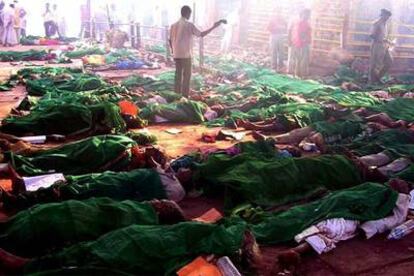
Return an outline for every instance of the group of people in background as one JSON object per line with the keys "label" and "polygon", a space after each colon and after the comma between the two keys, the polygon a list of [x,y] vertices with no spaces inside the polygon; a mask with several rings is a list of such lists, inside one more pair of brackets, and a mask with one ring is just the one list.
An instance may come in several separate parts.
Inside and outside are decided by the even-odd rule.
{"label": "group of people in background", "polygon": [[[312,30],[310,21],[311,15],[311,11],[307,9],[302,10],[298,19],[289,24],[282,15],[279,9],[275,9],[268,26],[268,30],[270,34],[270,48],[272,68],[278,72],[286,72],[301,78],[309,76],[310,53],[312,38]],[[388,39],[388,34],[387,25],[392,13],[386,9],[382,9],[378,20],[374,22],[370,36],[371,42],[371,49],[369,65],[368,80],[371,84],[379,83],[384,75],[390,70],[393,60],[389,50],[392,46],[392,42]],[[286,59],[286,52],[285,45],[288,44],[288,58]],[[287,61],[287,69],[284,63]]]}
{"label": "group of people in background", "polygon": [[42,14],[44,24],[45,36],[45,37],[49,38],[57,35],[59,38],[65,36],[65,28],[66,30],[65,24],[66,26],[64,17],[59,14],[57,4],[53,4],[52,8],[51,9],[50,3],[46,3],[44,12]]}
{"label": "group of people in background", "polygon": [[[19,4],[18,0],[14,0],[11,4],[7,4],[3,1],[0,2],[0,34],[1,44],[6,47],[14,46],[20,43],[21,38],[26,37],[27,11],[21,6]],[[45,37],[50,38],[54,36],[60,37],[65,36],[65,24],[64,17],[59,15],[57,6],[55,3],[51,9],[51,4],[46,3],[44,12],[42,14],[45,32]]]}
{"label": "group of people in background", "polygon": [[26,37],[26,10],[18,4],[18,0],[14,0],[13,2],[7,5],[4,1],[0,1],[0,34],[1,44],[6,47],[11,46],[17,45],[22,37]]}
{"label": "group of people in background", "polygon": [[286,71],[285,65],[286,57],[285,43],[287,38],[288,51],[287,68],[287,72],[296,76],[301,77],[307,76],[309,72],[310,54],[310,49],[312,37],[312,29],[310,23],[311,10],[307,9],[302,10],[300,14],[299,19],[289,24],[281,14],[279,10],[275,9],[268,26],[268,30],[270,34],[270,47],[272,66],[273,69],[279,72]]}

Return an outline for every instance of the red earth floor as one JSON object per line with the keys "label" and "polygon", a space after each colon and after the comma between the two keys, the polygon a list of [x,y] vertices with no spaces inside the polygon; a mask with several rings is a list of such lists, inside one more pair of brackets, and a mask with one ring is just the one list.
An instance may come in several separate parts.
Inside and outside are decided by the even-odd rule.
{"label": "red earth floor", "polygon": [[[370,240],[365,240],[361,238],[355,238],[349,241],[343,242],[332,252],[319,256],[312,252],[303,258],[295,274],[300,275],[318,276],[341,275],[414,275],[414,257],[413,253],[414,247],[413,234],[399,241],[388,241],[383,235],[375,237]],[[196,125],[164,125],[152,126],[147,129],[158,137],[158,144],[165,148],[169,156],[174,157],[196,150],[216,147],[224,148],[232,144],[232,142],[221,142],[213,144],[206,144],[200,140],[201,134],[206,131],[210,132],[215,130]],[[180,204],[189,219],[200,216],[211,208],[223,209],[223,199],[209,199],[201,197],[194,199],[186,199]],[[277,254],[287,246],[274,246],[272,247],[262,247],[263,259],[262,275],[277,275],[278,268],[277,261]],[[23,87],[17,87],[13,92],[0,92],[0,118],[4,118],[9,112],[24,96],[25,92]],[[180,129],[182,133],[175,135],[170,134],[164,131],[172,127]],[[0,219],[6,218],[5,214],[0,212]]]}

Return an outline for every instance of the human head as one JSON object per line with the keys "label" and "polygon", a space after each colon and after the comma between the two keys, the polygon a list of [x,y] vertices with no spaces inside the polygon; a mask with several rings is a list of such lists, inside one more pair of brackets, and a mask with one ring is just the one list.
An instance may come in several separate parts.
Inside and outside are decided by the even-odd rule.
{"label": "human head", "polygon": [[8,5],[12,8],[15,8],[15,5],[13,4]]}
{"label": "human head", "polygon": [[47,11],[48,10],[50,9],[50,3],[46,3],[45,6]]}
{"label": "human head", "polygon": [[384,20],[385,21],[387,21],[392,15],[392,14],[389,10],[385,9],[381,9],[380,18]]}
{"label": "human head", "polygon": [[58,9],[57,8],[57,4],[54,4],[53,7],[54,10]]}
{"label": "human head", "polygon": [[181,13],[182,17],[187,18],[185,19],[189,19],[191,16],[192,11],[190,7],[186,5],[187,6],[183,6],[181,10]]}
{"label": "human head", "polygon": [[310,9],[305,9],[301,11],[300,16],[301,19],[306,21],[310,19],[311,12]]}

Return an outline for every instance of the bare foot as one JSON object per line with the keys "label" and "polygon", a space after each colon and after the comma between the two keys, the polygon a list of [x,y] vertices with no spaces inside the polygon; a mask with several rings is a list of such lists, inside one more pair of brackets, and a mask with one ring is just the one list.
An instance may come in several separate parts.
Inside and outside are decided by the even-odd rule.
{"label": "bare foot", "polygon": [[242,258],[245,262],[248,267],[248,268],[252,270],[252,272],[257,272],[260,268],[262,265],[262,258],[260,250],[258,245],[254,236],[250,231],[246,231],[244,235],[244,238],[242,248]]}

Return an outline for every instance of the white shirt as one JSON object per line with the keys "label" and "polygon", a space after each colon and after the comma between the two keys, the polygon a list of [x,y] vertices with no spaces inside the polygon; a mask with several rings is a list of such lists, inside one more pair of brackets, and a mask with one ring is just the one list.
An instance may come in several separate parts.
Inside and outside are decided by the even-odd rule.
{"label": "white shirt", "polygon": [[43,14],[43,16],[44,22],[53,21],[54,19],[53,14],[51,10],[47,11],[46,10]]}
{"label": "white shirt", "polygon": [[193,36],[201,37],[201,32],[194,24],[190,22],[186,19],[182,17],[180,20],[171,26],[170,35],[171,43],[173,51],[173,55],[175,59],[182,58],[192,58],[193,40]]}

